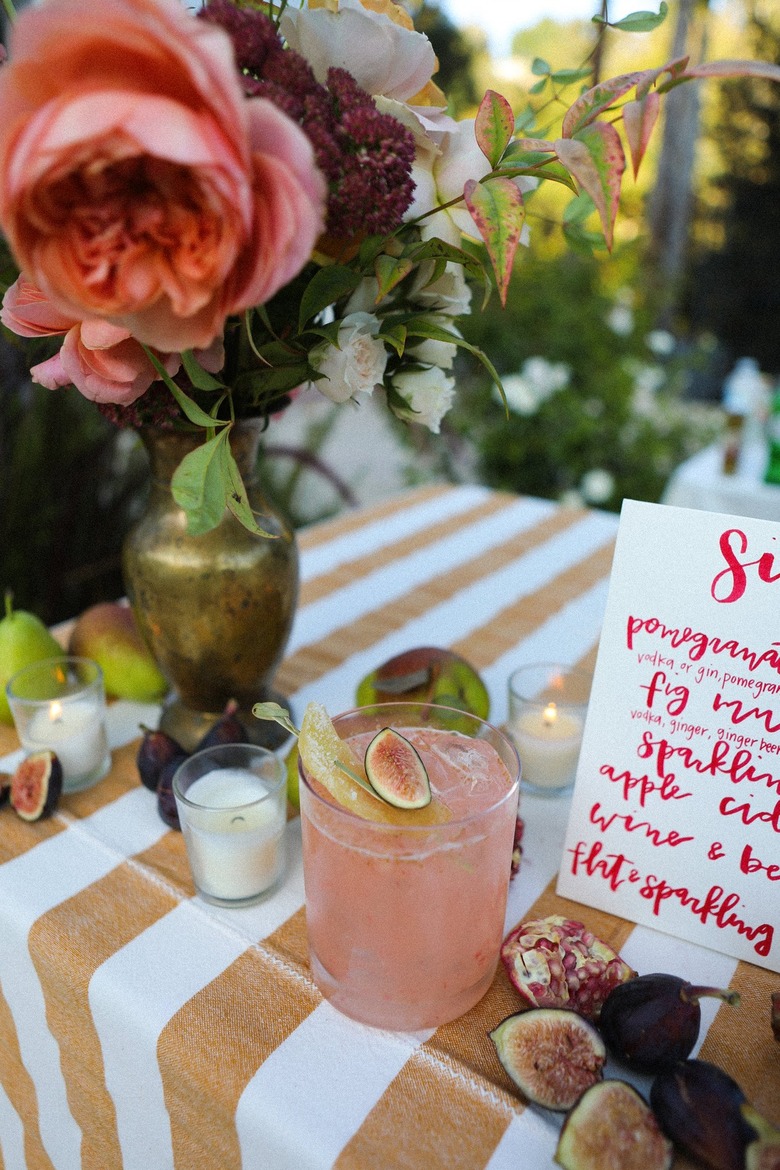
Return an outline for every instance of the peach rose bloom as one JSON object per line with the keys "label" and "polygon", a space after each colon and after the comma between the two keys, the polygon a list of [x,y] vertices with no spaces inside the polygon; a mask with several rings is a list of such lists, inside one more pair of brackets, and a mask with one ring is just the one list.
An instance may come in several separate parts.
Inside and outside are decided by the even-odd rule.
{"label": "peach rose bloom", "polygon": [[[127,330],[97,318],[79,321],[60,313],[37,287],[22,274],[5,293],[0,311],[0,319],[6,327],[20,336],[33,337],[64,335],[62,346],[55,356],[31,368],[32,381],[50,389],[73,385],[91,401],[128,405],[142,395],[159,376],[140,343],[132,337]],[[168,374],[175,375],[181,364],[180,354],[157,354]]]}
{"label": "peach rose bloom", "polygon": [[49,0],[23,10],[13,28],[8,60],[0,71],[0,224],[20,266],[57,311],[79,321],[101,319],[164,353],[206,347],[221,333],[225,317],[268,299],[302,269],[323,226],[325,185],[307,138],[295,123],[266,100],[243,96],[229,39],[222,30],[189,14],[179,0],[105,0],[90,6],[79,0]]}

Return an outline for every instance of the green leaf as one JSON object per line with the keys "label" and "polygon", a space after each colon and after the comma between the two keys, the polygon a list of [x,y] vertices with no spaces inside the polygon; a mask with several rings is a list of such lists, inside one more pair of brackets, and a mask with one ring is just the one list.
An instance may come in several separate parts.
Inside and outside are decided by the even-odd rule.
{"label": "green leaf", "polygon": [[[143,346],[149,359],[168,388],[188,420],[201,427],[213,428],[224,424],[216,421],[214,417],[203,410],[177,386],[154,353],[147,346]],[[212,409],[216,414],[221,404],[221,397]]]}
{"label": "green leaf", "polygon": [[295,362],[284,365],[257,368],[239,376],[235,381],[236,392],[242,393],[250,391],[259,396],[272,392],[284,392],[292,390],[309,380],[310,368],[305,360],[300,359]]}
{"label": "green leaf", "polygon": [[551,72],[551,68],[548,62],[541,58],[537,57],[532,60],[531,71],[535,76],[548,76]]}
{"label": "green leaf", "polygon": [[530,87],[528,92],[533,95],[536,95],[543,92],[547,84],[547,78],[545,78],[535,83]]}
{"label": "green leaf", "polygon": [[414,264],[411,259],[404,257],[397,259],[381,253],[377,258],[375,264],[375,272],[378,283],[378,301],[384,297],[406,277],[414,269]]}
{"label": "green leaf", "polygon": [[651,11],[643,10],[632,13],[617,21],[605,21],[603,17],[597,15],[592,18],[594,23],[604,23],[613,28],[628,32],[649,32],[660,26],[666,19],[668,12],[668,5],[665,0],[661,0],[659,12],[655,13]]}
{"label": "green leaf", "polygon": [[563,222],[570,225],[575,224],[582,224],[592,215],[595,210],[595,206],[593,201],[587,193],[583,191],[576,198],[570,201],[564,209],[563,214]]}
{"label": "green leaf", "polygon": [[577,69],[565,69],[557,70],[550,75],[552,81],[560,85],[569,85],[592,76],[592,69],[586,67]]}
{"label": "green leaf", "polygon": [[284,708],[278,704],[273,702],[256,703],[252,708],[252,715],[261,720],[275,721],[297,738],[299,732],[292,721],[289,712]]}
{"label": "green leaf", "polygon": [[475,136],[480,149],[487,159],[492,169],[496,167],[503,153],[510,141],[514,130],[514,118],[511,106],[505,97],[488,88],[481,102],[475,120]]}
{"label": "green leaf", "polygon": [[403,356],[406,344],[407,336],[407,330],[405,326],[400,324],[383,327],[377,336],[388,344],[395,350],[399,357]]}
{"label": "green leaf", "polygon": [[199,364],[191,350],[186,350],[181,353],[182,364],[187,375],[195,388],[202,391],[212,391],[226,388],[224,383],[216,378]]}
{"label": "green leaf", "polygon": [[299,330],[303,330],[306,322],[343,297],[350,295],[357,287],[362,279],[360,273],[348,267],[337,265],[331,265],[320,269],[311,280],[302,295],[299,316]]}
{"label": "green leaf", "polygon": [[277,535],[266,530],[259,526],[256,520],[247,496],[246,489],[229,443],[225,442],[222,448],[222,471],[223,481],[226,487],[226,503],[230,511],[247,530],[268,539],[276,539]]}
{"label": "green leaf", "polygon": [[174,473],[172,480],[172,493],[176,502],[186,513],[188,535],[199,535],[217,526],[224,514],[229,485],[225,481],[225,469],[222,447],[228,440],[229,424],[221,432],[186,455]]}
{"label": "green leaf", "polygon": [[492,264],[501,301],[505,305],[514,258],[520,239],[525,213],[522,196],[516,184],[510,179],[499,177],[480,183],[470,179],[463,188],[467,206],[485,244]]}

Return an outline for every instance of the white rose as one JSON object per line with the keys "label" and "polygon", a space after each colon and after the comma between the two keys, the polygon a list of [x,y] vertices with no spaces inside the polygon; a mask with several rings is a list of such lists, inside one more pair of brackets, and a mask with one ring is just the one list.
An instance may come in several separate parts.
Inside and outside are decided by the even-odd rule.
{"label": "white rose", "polygon": [[[452,369],[457,351],[457,344],[431,339],[424,339],[421,343],[415,346],[413,352],[414,358],[422,363],[448,370]],[[453,330],[450,321],[445,321],[445,326],[453,332],[458,332]]]}
{"label": "white rose", "polygon": [[317,380],[314,384],[319,391],[333,402],[342,403],[361,392],[370,393],[383,378],[387,359],[387,353],[383,343],[375,335],[379,327],[379,320],[372,314],[359,312],[350,314],[340,323],[337,346],[324,342],[312,350],[309,356],[310,364],[325,377]]}
{"label": "white rose", "polygon": [[[476,142],[474,119],[465,119],[456,123],[452,130],[442,136],[437,149],[418,150],[412,174],[417,184],[412,204],[404,216],[408,221],[454,199],[462,199],[464,187],[468,180],[479,180],[490,174],[491,166]],[[462,236],[478,239],[479,233],[464,201],[432,215],[420,223],[423,238],[438,237],[456,246],[460,246]],[[520,177],[514,181],[522,193],[532,190],[538,185],[536,180],[526,177]],[[528,233],[524,225],[521,242],[528,243]]]}
{"label": "white rose", "polygon": [[441,421],[451,406],[455,390],[455,381],[446,375],[441,368],[435,366],[428,369],[417,369],[398,372],[393,378],[393,388],[408,404],[409,410],[398,407],[393,408],[398,417],[427,426],[432,433],[439,433]]}
{"label": "white rose", "polygon": [[440,277],[429,284],[434,268],[433,261],[420,265],[410,296],[414,302],[424,307],[429,307],[448,317],[460,317],[470,312],[472,293],[467,283],[462,266],[448,262]]}
{"label": "white rose", "polygon": [[403,102],[418,93],[430,80],[438,67],[434,51],[426,35],[396,23],[385,14],[364,8],[359,0],[339,0],[337,10],[287,7],[281,17],[280,31],[290,47],[306,58],[320,84],[325,82],[329,67],[338,67],[347,70],[359,86],[373,96],[383,94]]}

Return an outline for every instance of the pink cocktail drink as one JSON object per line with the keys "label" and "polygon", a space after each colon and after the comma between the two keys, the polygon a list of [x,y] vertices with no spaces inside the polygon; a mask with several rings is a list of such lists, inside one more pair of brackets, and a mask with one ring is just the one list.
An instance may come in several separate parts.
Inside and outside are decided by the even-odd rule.
{"label": "pink cocktail drink", "polygon": [[322,993],[340,1010],[359,1021],[386,1028],[412,1030],[437,1026],[463,1014],[484,995],[495,973],[503,931],[518,801],[519,764],[514,747],[500,732],[477,718],[427,704],[384,704],[347,713],[333,720],[340,737],[350,743],[360,761],[375,731],[391,725],[414,744],[428,771],[438,822],[432,823],[431,808],[401,813],[398,824],[370,821],[334,802],[329,793],[302,769],[301,806],[308,938],[313,976]]}

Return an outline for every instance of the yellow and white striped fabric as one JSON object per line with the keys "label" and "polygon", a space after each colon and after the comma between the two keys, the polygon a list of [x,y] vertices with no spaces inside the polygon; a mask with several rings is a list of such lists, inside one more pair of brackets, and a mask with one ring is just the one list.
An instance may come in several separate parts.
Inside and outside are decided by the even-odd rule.
{"label": "yellow and white striped fabric", "polygon": [[[519,1005],[502,969],[482,1002],[463,1018],[432,1033],[389,1033],[354,1024],[323,1002],[308,973],[298,819],[288,822],[292,860],[283,888],[263,904],[234,912],[210,907],[195,896],[180,834],[167,830],[134,767],[140,724],[154,722],[156,709],[120,702],[109,708],[112,773],[94,789],[64,798],[51,819],[28,826],[8,808],[0,810],[0,1170],[238,1170],[550,1170],[561,1118],[525,1106],[500,1066],[487,1032]],[[495,723],[506,718],[506,679],[521,661],[560,659],[592,665],[603,616],[617,518],[471,487],[427,487],[301,533],[302,596],[288,653],[276,680],[299,717],[308,698],[318,698],[333,712],[352,706],[357,680],[391,654],[416,645],[449,645],[476,664],[490,688]],[[762,1111],[780,1123],[780,1050],[769,1027],[769,996],[778,976],[557,897],[554,890],[569,802],[521,795],[526,827],[521,871],[511,887],[506,929],[525,917],[557,912],[582,919],[640,971],[667,970],[705,984],[737,986],[743,996],[740,1009],[706,1006],[701,1055],[726,1067]],[[15,734],[0,728],[0,769],[10,771],[19,757]]]}

